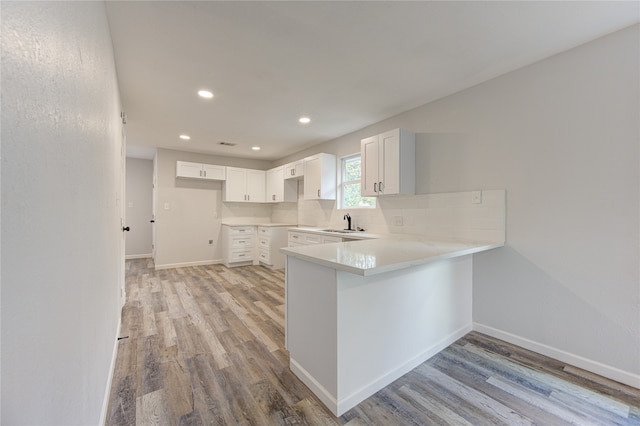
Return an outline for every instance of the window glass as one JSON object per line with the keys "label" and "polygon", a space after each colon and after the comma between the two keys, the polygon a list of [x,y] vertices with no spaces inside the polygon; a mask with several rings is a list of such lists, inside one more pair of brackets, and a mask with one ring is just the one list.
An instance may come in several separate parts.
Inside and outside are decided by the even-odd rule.
{"label": "window glass", "polygon": [[341,208],[345,209],[352,208],[374,208],[376,205],[375,197],[362,197],[360,192],[361,188],[361,159],[359,154],[358,154],[341,159]]}

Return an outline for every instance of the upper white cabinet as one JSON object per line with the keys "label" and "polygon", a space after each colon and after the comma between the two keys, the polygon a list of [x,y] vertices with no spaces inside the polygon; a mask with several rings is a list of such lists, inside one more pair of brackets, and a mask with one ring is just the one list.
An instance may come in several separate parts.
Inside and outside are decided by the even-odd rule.
{"label": "upper white cabinet", "polygon": [[411,132],[401,129],[395,129],[384,133],[361,140],[362,181],[361,192],[363,196],[375,196],[393,194],[415,194],[415,135]]}
{"label": "upper white cabinet", "polygon": [[181,177],[212,180],[225,180],[225,167],[216,165],[177,161],[176,164],[176,177]]}
{"label": "upper white cabinet", "polygon": [[265,202],[266,176],[265,171],[231,167],[226,167],[226,182],[223,189],[223,201],[228,202]]}
{"label": "upper white cabinet", "polygon": [[284,165],[284,180],[291,179],[301,179],[304,175],[304,160],[303,159]]}
{"label": "upper white cabinet", "polygon": [[292,180],[285,180],[284,176],[285,170],[285,166],[282,166],[266,171],[266,202],[293,202],[297,201],[297,182]]}
{"label": "upper white cabinet", "polygon": [[336,156],[331,154],[322,153],[308,157],[304,159],[304,199],[311,199],[336,200]]}

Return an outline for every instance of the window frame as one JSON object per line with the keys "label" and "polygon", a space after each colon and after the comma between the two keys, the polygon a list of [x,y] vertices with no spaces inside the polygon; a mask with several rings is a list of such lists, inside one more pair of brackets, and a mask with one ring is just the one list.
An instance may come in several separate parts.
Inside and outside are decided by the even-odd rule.
{"label": "window frame", "polygon": [[371,198],[373,201],[373,205],[345,206],[345,186],[349,184],[362,184],[362,176],[356,180],[345,181],[346,167],[347,162],[355,158],[359,158],[362,165],[362,160],[360,151],[352,154],[346,155],[338,158],[338,204],[337,209],[340,210],[365,209],[375,209],[377,205],[376,197],[361,197],[364,198]]}

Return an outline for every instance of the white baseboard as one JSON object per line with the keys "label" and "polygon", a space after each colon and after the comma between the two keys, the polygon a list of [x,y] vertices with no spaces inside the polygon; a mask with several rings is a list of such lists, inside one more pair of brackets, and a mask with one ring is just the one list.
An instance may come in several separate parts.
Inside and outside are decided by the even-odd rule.
{"label": "white baseboard", "polygon": [[151,258],[152,256],[152,254],[151,253],[147,254],[129,255],[124,256],[126,260],[135,259]]}
{"label": "white baseboard", "polygon": [[503,340],[507,342],[580,368],[621,383],[640,389],[640,375],[629,372],[592,360],[537,342],[515,335],[511,333],[478,323],[474,323],[473,328],[476,331]]}
{"label": "white baseboard", "polygon": [[121,316],[120,314],[118,321],[114,345],[112,353],[112,357],[109,370],[109,374],[106,386],[100,419],[100,425],[105,425],[107,417],[107,411],[109,407],[110,394],[115,368],[117,356],[118,346],[118,337],[120,336],[121,326]]}
{"label": "white baseboard", "polygon": [[223,263],[221,259],[218,260],[199,261],[191,262],[177,263],[171,264],[155,265],[155,270],[169,269],[174,268],[184,267],[197,266],[217,264]]}
{"label": "white baseboard", "polygon": [[321,384],[298,363],[292,358],[290,358],[290,369],[303,383],[309,387],[312,391],[337,418],[364,400],[378,391],[404,375],[432,357],[462,337],[472,330],[471,323],[455,331],[429,347],[417,356],[400,365],[357,391],[339,400],[326,389]]}

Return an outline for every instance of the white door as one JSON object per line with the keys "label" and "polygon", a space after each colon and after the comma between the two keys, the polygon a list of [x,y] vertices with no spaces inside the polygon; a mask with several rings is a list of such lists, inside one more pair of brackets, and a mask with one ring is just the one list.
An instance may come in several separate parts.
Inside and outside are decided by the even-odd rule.
{"label": "white door", "polygon": [[154,155],[153,164],[153,176],[152,199],[152,210],[151,214],[152,234],[152,258],[155,265],[156,253],[156,231],[155,220],[157,216],[156,211],[157,213],[157,151]]}
{"label": "white door", "polygon": [[120,184],[120,195],[116,198],[120,199],[120,203],[119,207],[120,211],[122,232],[121,233],[120,256],[118,276],[120,283],[120,290],[121,306],[125,305],[126,299],[125,272],[125,233],[128,229],[126,223],[126,209],[125,190],[126,168],[126,137],[124,123],[122,123],[121,134],[120,167],[121,165]]}

